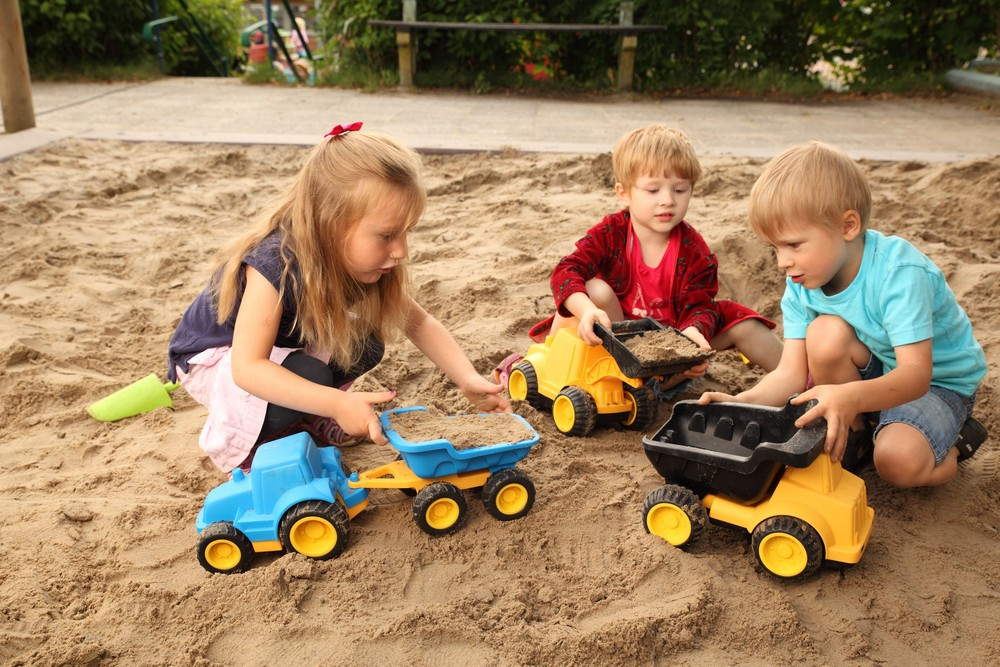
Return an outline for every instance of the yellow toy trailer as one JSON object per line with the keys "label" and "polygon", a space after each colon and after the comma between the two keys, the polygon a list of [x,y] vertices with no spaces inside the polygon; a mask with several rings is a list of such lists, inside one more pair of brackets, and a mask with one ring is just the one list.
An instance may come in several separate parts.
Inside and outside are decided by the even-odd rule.
{"label": "yellow toy trailer", "polygon": [[676,402],[670,420],[652,437],[643,439],[645,454],[668,483],[648,495],[642,508],[645,530],[680,548],[699,539],[706,520],[747,530],[751,535],[752,548],[759,563],[772,574],[784,578],[803,578],[815,572],[823,562],[851,565],[860,561],[873,527],[874,510],[868,506],[865,483],[823,452],[826,429],[823,419],[799,430],[793,424],[812,404],[780,408],[732,403],[700,405],[693,401]]}
{"label": "yellow toy trailer", "polygon": [[617,422],[628,429],[642,431],[651,424],[656,415],[655,397],[644,380],[674,374],[703,361],[710,353],[678,363],[674,358],[643,363],[622,343],[629,338],[665,328],[650,317],[640,320],[615,322],[611,331],[599,324],[595,325],[595,331],[604,344],[592,346],[583,341],[572,327],[563,328],[547,338],[544,343],[531,345],[524,358],[512,368],[508,382],[508,391],[513,399],[526,401],[538,410],[551,412],[556,426],[562,433],[573,436],[584,436],[590,433],[599,419]]}

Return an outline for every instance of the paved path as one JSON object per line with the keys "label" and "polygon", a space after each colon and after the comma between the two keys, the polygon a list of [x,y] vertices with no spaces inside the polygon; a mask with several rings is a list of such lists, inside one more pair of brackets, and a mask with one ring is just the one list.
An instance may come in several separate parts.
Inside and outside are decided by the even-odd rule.
{"label": "paved path", "polygon": [[618,137],[637,126],[657,122],[678,126],[690,135],[701,154],[731,154],[768,158],[790,145],[813,139],[827,141],[862,159],[947,161],[1000,155],[1000,114],[950,102],[911,100],[790,103],[750,100],[691,100],[629,101],[622,97],[577,101],[453,93],[368,93],[339,89],[247,85],[237,79],[167,78],[151,82],[103,84],[34,83],[33,96],[37,128],[23,132],[0,135],[0,159],[69,136],[91,139],[104,139],[313,145],[334,123],[363,120],[368,128],[387,132],[412,147],[428,151],[513,150],[594,153],[609,151]]}

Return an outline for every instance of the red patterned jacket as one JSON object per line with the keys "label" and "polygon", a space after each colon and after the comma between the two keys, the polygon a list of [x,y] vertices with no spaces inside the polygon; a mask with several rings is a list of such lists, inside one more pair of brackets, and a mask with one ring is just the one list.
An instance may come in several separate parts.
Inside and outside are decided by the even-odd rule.
{"label": "red patterned jacket", "polygon": [[[682,221],[671,232],[670,243],[680,243],[673,282],[676,288],[673,294],[656,295],[668,304],[673,317],[660,322],[681,330],[693,325],[709,340],[734,322],[726,322],[715,300],[718,289],[717,260],[700,234],[686,222]],[[627,293],[632,277],[626,253],[626,243],[631,222],[628,209],[607,216],[576,243],[576,250],[561,259],[555,267],[550,282],[557,310],[564,316],[573,316],[562,304],[572,294],[585,291],[585,282],[597,276],[608,283],[619,297]],[[532,327],[528,334],[535,340],[543,340],[554,318],[550,317]],[[748,315],[759,317],[754,311],[744,308]]]}

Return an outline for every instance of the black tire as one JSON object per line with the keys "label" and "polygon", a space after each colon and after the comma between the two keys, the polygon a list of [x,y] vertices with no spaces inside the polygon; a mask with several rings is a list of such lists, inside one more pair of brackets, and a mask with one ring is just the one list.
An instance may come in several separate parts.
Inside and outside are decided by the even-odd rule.
{"label": "black tire", "polygon": [[340,554],[346,546],[349,530],[349,521],[347,513],[343,506],[338,502],[331,503],[318,500],[312,500],[299,503],[291,507],[282,518],[279,527],[279,538],[286,551],[292,551],[319,560],[327,560]]}
{"label": "black tire", "polygon": [[823,562],[825,553],[823,542],[816,530],[803,520],[789,516],[776,516],[762,521],[752,532],[752,546],[756,559],[767,571],[776,576],[787,579],[799,579],[807,577],[815,572]]}
{"label": "black tire", "polygon": [[445,482],[435,482],[426,486],[417,493],[412,506],[413,517],[419,528],[431,536],[439,536],[454,533],[460,528],[466,519],[467,509],[467,503],[460,489],[452,484]]}
{"label": "black tire", "polygon": [[627,430],[644,431],[653,423],[657,413],[657,403],[651,389],[644,385],[638,388],[623,383],[623,389],[627,397],[632,401],[634,409],[629,411],[621,423]]}
{"label": "black tire", "polygon": [[676,547],[684,547],[699,540],[703,532],[707,519],[706,511],[700,499],[693,491],[679,485],[665,485],[651,492],[646,498],[643,505],[643,524],[647,533],[656,535]]}
{"label": "black tire", "polygon": [[585,436],[592,431],[596,423],[597,409],[593,397],[586,391],[580,387],[574,386],[567,386],[560,391],[553,403],[552,412],[557,429],[568,436]]}
{"label": "black tire", "polygon": [[521,361],[514,366],[508,379],[508,392],[512,399],[525,401],[537,410],[546,410],[549,402],[539,393],[538,386],[537,373],[533,365],[527,361]]}
{"label": "black tire", "polygon": [[518,519],[526,515],[532,507],[535,499],[535,488],[530,478],[514,468],[507,468],[496,472],[489,477],[482,491],[482,499],[487,512],[496,519],[503,521],[509,521]]}
{"label": "black tire", "polygon": [[198,561],[208,572],[227,574],[244,572],[248,569],[254,552],[251,542],[244,534],[233,526],[232,522],[217,522],[209,525],[199,533],[197,548]]}

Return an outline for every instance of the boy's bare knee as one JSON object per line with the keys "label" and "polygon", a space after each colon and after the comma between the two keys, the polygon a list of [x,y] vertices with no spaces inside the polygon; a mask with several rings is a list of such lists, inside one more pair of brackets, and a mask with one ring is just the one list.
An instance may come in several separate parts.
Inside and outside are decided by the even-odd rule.
{"label": "boy's bare knee", "polygon": [[820,315],[809,324],[806,334],[806,346],[810,367],[821,367],[825,365],[839,365],[844,363],[845,359],[850,359],[856,368],[862,367],[867,361],[868,353],[859,351],[864,346],[858,339],[852,326],[841,318],[833,315]]}
{"label": "boy's bare knee", "polygon": [[832,315],[819,315],[807,326],[806,341],[810,353],[814,350],[818,353],[831,350],[835,350],[841,357],[845,348],[851,341],[856,340],[856,336],[852,327],[842,318]]}
{"label": "boy's bare knee", "polygon": [[881,453],[876,449],[873,459],[876,470],[880,477],[889,484],[901,488],[909,488],[920,484],[916,481],[921,470],[911,461],[891,451]]}
{"label": "boy's bare knee", "polygon": [[880,477],[888,483],[901,488],[907,488],[926,485],[931,482],[930,478],[936,466],[936,462],[929,444],[917,430],[907,424],[890,424],[884,428],[877,438],[873,454],[873,462]]}

